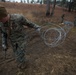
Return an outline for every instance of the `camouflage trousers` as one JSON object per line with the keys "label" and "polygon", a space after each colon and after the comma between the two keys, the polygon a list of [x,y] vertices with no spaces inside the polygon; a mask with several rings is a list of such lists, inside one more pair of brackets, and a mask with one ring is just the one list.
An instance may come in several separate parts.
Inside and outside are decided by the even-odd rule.
{"label": "camouflage trousers", "polygon": [[24,63],[26,60],[25,55],[26,51],[25,53],[26,43],[26,36],[25,36],[21,34],[17,35],[19,34],[14,34],[16,35],[12,35],[10,41],[11,39],[12,48],[13,46],[13,51],[15,55],[15,57],[18,63]]}

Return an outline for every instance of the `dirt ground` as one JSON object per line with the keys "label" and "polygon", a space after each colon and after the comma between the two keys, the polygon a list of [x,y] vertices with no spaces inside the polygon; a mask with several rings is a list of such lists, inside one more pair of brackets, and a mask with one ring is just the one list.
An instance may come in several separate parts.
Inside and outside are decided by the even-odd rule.
{"label": "dirt ground", "polygon": [[[1,35],[0,38],[0,75],[76,75],[76,27],[73,27],[67,35],[65,41],[63,43],[56,47],[49,47],[44,44],[44,42],[37,32],[36,33],[33,29],[29,30],[28,31],[29,35],[31,35],[31,37],[32,37],[30,41],[29,40],[26,48],[26,53],[25,58],[29,60],[28,65],[28,67],[27,68],[22,70],[22,71],[19,70],[16,65],[17,65],[13,51],[11,46],[9,43],[9,49],[7,51],[6,60],[5,57],[3,49],[2,51],[1,42]],[[76,17],[76,13],[74,12],[63,11],[62,8],[58,7],[57,6],[55,10],[55,14],[52,18],[44,16],[45,13],[42,13],[46,11],[44,11],[45,4],[44,6],[34,5],[27,5],[26,3],[26,5],[12,3],[11,4],[9,3],[0,3],[2,5],[6,6],[7,10],[11,13],[21,13],[25,15],[30,20],[40,25],[43,25],[50,21],[51,22],[55,22],[53,23],[59,24],[60,22],[60,16],[63,14],[67,15],[65,16],[65,20],[68,20],[73,22],[74,20],[75,15]],[[21,7],[25,7],[23,8],[24,10],[26,6],[26,10],[24,11],[22,11]],[[42,7],[41,9],[39,8],[41,7]],[[41,16],[38,15],[42,14],[41,15]],[[27,9],[28,8],[30,9]],[[39,9],[39,12],[38,10]],[[43,11],[42,10],[43,9]]]}

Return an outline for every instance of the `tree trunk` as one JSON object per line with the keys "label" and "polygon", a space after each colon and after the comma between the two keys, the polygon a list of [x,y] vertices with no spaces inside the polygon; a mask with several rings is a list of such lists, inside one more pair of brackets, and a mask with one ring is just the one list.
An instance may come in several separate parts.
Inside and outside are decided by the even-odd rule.
{"label": "tree trunk", "polygon": [[49,16],[50,14],[50,0],[47,0],[46,9],[46,16]]}
{"label": "tree trunk", "polygon": [[71,0],[70,1],[68,10],[70,13],[72,8],[72,4]]}
{"label": "tree trunk", "polygon": [[54,2],[53,7],[51,12],[51,16],[53,16],[56,3],[56,0],[54,0]]}
{"label": "tree trunk", "polygon": [[27,3],[29,3],[29,0],[27,0]]}

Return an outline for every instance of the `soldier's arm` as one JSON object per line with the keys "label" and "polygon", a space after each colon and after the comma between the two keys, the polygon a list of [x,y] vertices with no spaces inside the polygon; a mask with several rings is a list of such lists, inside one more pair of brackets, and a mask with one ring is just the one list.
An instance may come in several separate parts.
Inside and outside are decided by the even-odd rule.
{"label": "soldier's arm", "polygon": [[40,27],[40,26],[32,22],[27,20],[27,19],[24,18],[26,17],[22,17],[21,21],[23,25],[25,25],[29,27],[34,28],[36,29]]}

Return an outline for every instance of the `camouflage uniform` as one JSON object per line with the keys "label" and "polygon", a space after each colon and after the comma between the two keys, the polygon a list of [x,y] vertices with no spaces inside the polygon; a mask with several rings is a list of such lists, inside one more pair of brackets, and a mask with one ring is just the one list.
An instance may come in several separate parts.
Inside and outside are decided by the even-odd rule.
{"label": "camouflage uniform", "polygon": [[8,46],[7,41],[7,33],[5,23],[4,25],[1,21],[0,24],[0,30],[2,34],[2,46],[3,50],[7,50],[7,44]]}
{"label": "camouflage uniform", "polygon": [[26,60],[24,56],[25,56],[25,49],[26,43],[27,39],[26,41],[27,36],[26,38],[26,32],[24,32],[24,26],[23,28],[24,25],[32,28],[36,28],[35,29],[39,27],[39,26],[31,22],[30,22],[23,17],[25,16],[18,14],[11,14],[10,17],[10,21],[7,23],[5,23],[6,26],[10,26],[11,28],[10,38],[12,46],[13,46],[13,50],[15,54],[16,58],[19,63],[24,63]]}

